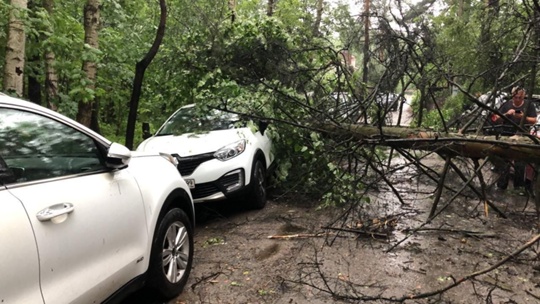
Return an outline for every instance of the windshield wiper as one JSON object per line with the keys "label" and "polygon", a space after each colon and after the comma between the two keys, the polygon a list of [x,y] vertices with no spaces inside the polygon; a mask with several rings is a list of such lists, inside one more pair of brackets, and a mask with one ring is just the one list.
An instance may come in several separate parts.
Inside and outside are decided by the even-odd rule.
{"label": "windshield wiper", "polygon": [[170,132],[168,133],[160,133],[155,135],[156,137],[159,136],[163,136],[174,135],[174,133]]}

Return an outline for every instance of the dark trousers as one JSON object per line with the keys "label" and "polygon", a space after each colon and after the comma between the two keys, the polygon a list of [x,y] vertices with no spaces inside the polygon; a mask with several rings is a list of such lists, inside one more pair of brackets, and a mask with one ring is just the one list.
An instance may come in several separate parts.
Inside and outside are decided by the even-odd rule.
{"label": "dark trousers", "polygon": [[506,189],[508,185],[511,175],[511,171],[513,171],[513,185],[514,189],[526,186],[525,179],[525,170],[526,162],[516,161],[514,162],[506,162],[504,166],[500,170],[500,174],[499,178],[497,182],[497,187],[501,189]]}

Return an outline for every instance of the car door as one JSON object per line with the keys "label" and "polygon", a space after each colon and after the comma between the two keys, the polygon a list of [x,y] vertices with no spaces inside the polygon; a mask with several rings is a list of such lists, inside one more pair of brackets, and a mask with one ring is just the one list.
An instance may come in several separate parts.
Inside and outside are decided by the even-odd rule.
{"label": "car door", "polygon": [[0,109],[0,152],[7,164],[16,174],[17,180],[7,185],[10,193],[22,202],[34,231],[39,256],[41,289],[45,303],[98,303],[144,270],[141,262],[147,246],[148,238],[142,201],[137,183],[127,170],[110,170],[106,168],[102,149],[93,138],[59,121],[30,112],[11,109]]}
{"label": "car door", "polygon": [[5,303],[43,303],[39,283],[39,272],[38,255],[35,241],[29,219],[20,201],[16,198],[4,187],[0,180],[0,242],[1,246],[0,255],[0,302]]}

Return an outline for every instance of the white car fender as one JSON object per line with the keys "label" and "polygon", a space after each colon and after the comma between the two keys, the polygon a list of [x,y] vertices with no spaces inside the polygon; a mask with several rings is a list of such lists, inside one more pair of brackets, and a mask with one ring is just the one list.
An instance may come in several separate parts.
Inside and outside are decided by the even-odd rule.
{"label": "white car fender", "polygon": [[[173,164],[157,154],[149,155],[139,155],[135,154],[130,161],[128,169],[136,176],[144,203],[146,218],[147,229],[150,243],[152,241],[155,230],[157,226],[160,214],[169,195],[176,191],[183,191],[189,198],[189,203],[192,204],[191,194],[187,185]],[[191,214],[186,214],[192,219],[194,219],[194,209],[191,205]],[[148,258],[145,263],[149,263]],[[149,250],[148,256],[151,254]],[[151,248],[151,245],[146,248]]]}

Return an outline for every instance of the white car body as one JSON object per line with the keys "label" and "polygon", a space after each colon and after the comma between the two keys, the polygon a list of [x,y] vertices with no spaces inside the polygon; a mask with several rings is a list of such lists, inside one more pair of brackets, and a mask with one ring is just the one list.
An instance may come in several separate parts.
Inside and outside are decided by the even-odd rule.
{"label": "white car body", "polygon": [[[191,185],[193,198],[195,203],[222,200],[241,193],[245,193],[252,181],[253,166],[256,160],[260,160],[264,165],[264,170],[268,171],[273,163],[274,157],[271,148],[271,141],[265,132],[253,131],[247,126],[241,127],[229,126],[224,129],[201,132],[194,132],[166,134],[160,134],[169,125],[174,123],[174,117],[181,111],[194,109],[194,105],[188,105],[179,109],[163,124],[155,135],[145,140],[138,146],[137,151],[163,152],[176,156],[179,161],[179,169],[184,179]],[[243,139],[245,142],[245,149],[236,156],[226,160],[219,160],[214,155],[219,149]]]}
{"label": "white car body", "polygon": [[[491,97],[491,92],[488,92],[478,97],[478,100],[484,104],[498,110],[506,100],[508,100],[509,96],[510,95],[505,92],[496,91],[494,97]],[[487,111],[483,109],[482,113],[485,117],[487,115]]]}
{"label": "white car body", "polygon": [[[192,258],[192,233],[194,226],[194,208],[188,187],[170,160],[158,154],[132,152],[68,118],[34,104],[0,94],[0,160],[5,158],[5,165],[0,164],[0,201],[0,274],[0,299],[5,303],[99,303],[126,295],[122,292],[137,284],[143,284],[149,270],[154,237],[164,215],[174,208],[182,209],[190,219],[185,228],[190,232],[186,250],[191,251],[183,283],[187,280]],[[63,160],[55,163],[55,155],[40,156],[40,160],[31,159],[36,154],[10,155],[8,139],[19,138],[12,131],[17,121],[6,122],[5,118],[20,114],[70,130],[107,152],[107,165],[73,173],[59,173],[55,176],[32,177],[36,163],[68,164]],[[49,134],[60,142],[71,140],[67,134]],[[27,143],[27,147],[38,147],[39,143]],[[13,170],[20,172],[15,181]],[[75,163],[78,159],[72,158],[70,164]]]}

